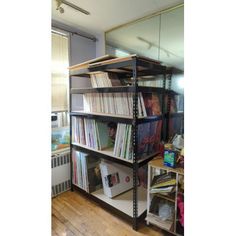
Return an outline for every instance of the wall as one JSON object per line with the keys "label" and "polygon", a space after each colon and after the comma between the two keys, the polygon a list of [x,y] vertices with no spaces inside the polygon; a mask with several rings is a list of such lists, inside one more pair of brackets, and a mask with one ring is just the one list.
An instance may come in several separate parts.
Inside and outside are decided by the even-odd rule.
{"label": "wall", "polygon": [[[70,65],[75,65],[94,58],[96,57],[96,44],[95,42],[91,40],[74,34],[70,34]],[[89,78],[84,78],[80,77],[82,78],[72,78],[72,87],[75,88],[91,87],[90,80],[87,79]],[[72,95],[72,110],[82,110],[83,106],[83,102],[82,95],[78,94],[74,95]]]}
{"label": "wall", "polygon": [[96,36],[97,39],[96,44],[96,57],[100,57],[106,54],[105,45],[105,33],[103,32],[97,35]]}

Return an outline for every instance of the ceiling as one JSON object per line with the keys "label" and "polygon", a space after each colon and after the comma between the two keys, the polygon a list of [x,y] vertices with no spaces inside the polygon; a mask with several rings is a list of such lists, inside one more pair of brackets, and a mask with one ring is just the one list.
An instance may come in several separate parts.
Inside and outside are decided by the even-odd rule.
{"label": "ceiling", "polygon": [[90,12],[90,15],[86,15],[75,10],[65,5],[62,5],[65,11],[63,14],[56,10],[56,4],[55,0],[52,0],[52,19],[65,24],[79,29],[85,32],[95,35],[99,34],[112,28],[131,21],[142,17],[150,14],[179,4],[184,2],[184,0],[119,0],[66,0]]}

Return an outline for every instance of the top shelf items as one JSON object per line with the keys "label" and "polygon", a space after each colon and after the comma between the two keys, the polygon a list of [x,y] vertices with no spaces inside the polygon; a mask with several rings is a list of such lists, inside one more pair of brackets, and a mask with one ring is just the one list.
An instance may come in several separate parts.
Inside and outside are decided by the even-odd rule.
{"label": "top shelf items", "polygon": [[103,60],[103,61],[96,62],[96,60],[91,60],[91,62],[88,61],[87,63],[83,64],[76,65],[72,67],[68,68],[70,69],[70,75],[82,77],[88,77],[95,72],[102,71],[106,72],[110,72],[122,74],[123,77],[132,77],[133,75],[133,70],[134,62],[137,66],[137,72],[138,72],[140,76],[145,75],[154,75],[161,74],[165,73],[166,69],[166,67],[161,65],[160,64],[159,62],[149,59],[135,55],[131,55],[127,57],[117,58],[112,59],[108,60],[104,60],[105,59],[110,57],[108,55],[103,57],[99,60]]}

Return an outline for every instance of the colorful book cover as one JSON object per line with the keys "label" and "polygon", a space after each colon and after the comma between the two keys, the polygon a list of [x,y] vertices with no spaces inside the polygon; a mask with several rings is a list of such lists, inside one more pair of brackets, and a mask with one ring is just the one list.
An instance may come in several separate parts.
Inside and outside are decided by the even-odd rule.
{"label": "colorful book cover", "polygon": [[155,122],[151,122],[138,125],[138,158],[141,158],[151,154],[155,153],[159,151],[159,147],[161,135],[161,131],[162,121],[153,121]]}
{"label": "colorful book cover", "polygon": [[96,121],[96,125],[97,135],[99,146],[99,150],[101,150],[107,148],[109,145],[109,136],[107,123],[98,121]]}
{"label": "colorful book cover", "polygon": [[161,105],[159,95],[154,93],[143,93],[143,98],[146,111],[147,116],[159,115],[163,114],[161,112]]}

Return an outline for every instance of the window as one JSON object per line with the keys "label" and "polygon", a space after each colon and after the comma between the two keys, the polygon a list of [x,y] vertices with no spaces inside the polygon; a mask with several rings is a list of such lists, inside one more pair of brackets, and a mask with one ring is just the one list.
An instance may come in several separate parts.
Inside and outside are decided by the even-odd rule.
{"label": "window", "polygon": [[52,112],[59,111],[63,111],[68,110],[68,92],[69,78],[68,69],[69,65],[68,52],[68,38],[66,35],[62,35],[57,33],[52,33],[52,51],[51,55],[52,59],[51,78],[51,88],[52,100],[51,104],[52,108]]}

